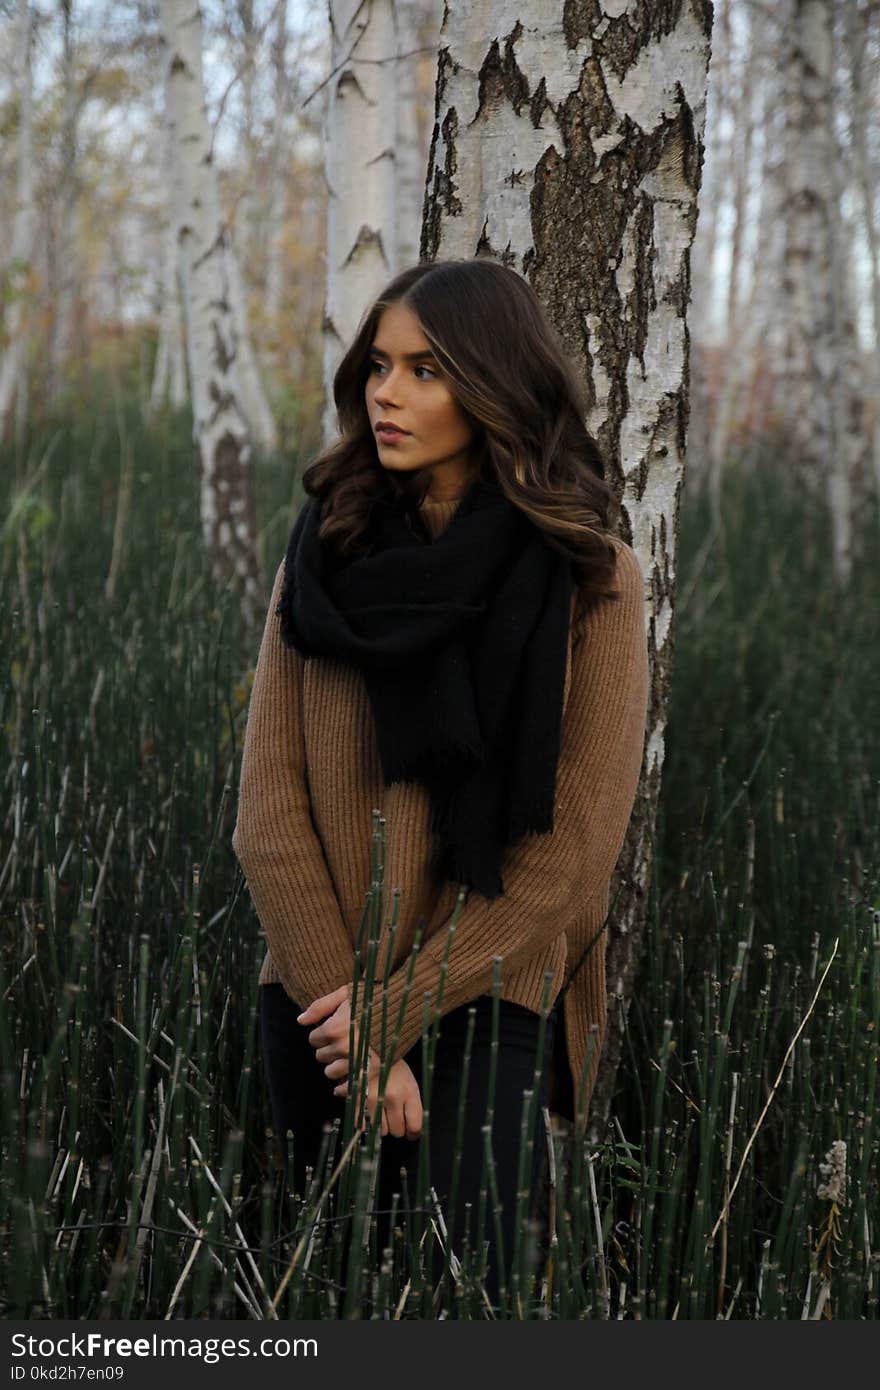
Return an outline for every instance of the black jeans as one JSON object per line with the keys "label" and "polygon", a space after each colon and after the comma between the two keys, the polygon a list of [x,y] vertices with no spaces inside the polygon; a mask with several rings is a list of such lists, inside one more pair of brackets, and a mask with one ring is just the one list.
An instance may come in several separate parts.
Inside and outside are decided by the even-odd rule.
{"label": "black jeans", "polygon": [[[486,1289],[492,1302],[498,1301],[499,1267],[494,1209],[489,1182],[483,1177],[486,1115],[491,1057],[492,997],[486,994],[474,1000],[476,1019],[468,1073],[461,1143],[456,1142],[469,1004],[449,1012],[440,1020],[429,1106],[429,1180],[436,1190],[455,1254],[459,1255],[465,1228],[465,1203],[471,1203],[467,1226],[469,1251],[478,1251],[477,1228],[481,1181],[487,1184],[483,1238],[488,1241]],[[288,1129],[293,1133],[293,1180],[296,1193],[305,1194],[306,1167],[317,1164],[324,1124],[339,1116],[341,1131],[346,1099],[332,1096],[332,1085],[308,1040],[309,1028],[295,1021],[301,1009],[277,982],[259,987],[261,1043],[276,1133],[282,1141]],[[505,1280],[508,1285],[516,1231],[517,1185],[524,1090],[534,1089],[540,1016],[513,1002],[500,999],[498,1042],[491,1141],[499,1203]],[[416,1204],[420,1142],[388,1135],[382,1138],[376,1207],[379,1248],[390,1241],[388,1210],[393,1191],[402,1194],[397,1210],[403,1218],[403,1193],[399,1169],[405,1168],[410,1204]],[[557,1011],[552,1009],[546,1024],[539,1096],[535,1111],[531,1173],[525,1172],[531,1195],[524,1214],[538,1223],[539,1236],[545,1221],[546,1133],[540,1108],[548,1103],[548,1084]],[[422,1038],[404,1056],[422,1090]],[[455,1154],[460,1153],[455,1213],[451,1217],[448,1207]],[[442,1254],[433,1240],[435,1280],[442,1269]]]}

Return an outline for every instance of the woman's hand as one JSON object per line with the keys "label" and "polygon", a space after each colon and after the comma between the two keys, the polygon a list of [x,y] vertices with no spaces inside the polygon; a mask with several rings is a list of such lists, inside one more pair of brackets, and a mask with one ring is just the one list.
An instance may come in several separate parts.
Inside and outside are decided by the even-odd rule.
{"label": "woman's hand", "polygon": [[[401,1059],[391,1065],[387,1078],[382,1109],[381,1134],[414,1140],[418,1139],[422,1133],[423,1111],[419,1085],[411,1069],[405,1060]],[[366,1105],[369,1121],[373,1122],[378,1102],[379,1068],[375,1052],[371,1049],[371,1059],[376,1058],[376,1070],[369,1075]],[[334,1088],[334,1095],[347,1097],[349,1084],[347,1080]]]}
{"label": "woman's hand", "polygon": [[[326,1076],[331,1080],[338,1081],[349,1075],[350,986],[344,984],[338,990],[314,1000],[311,1005],[298,1016],[297,1021],[307,1027],[317,1022],[319,1026],[310,1028],[309,1042],[316,1050],[316,1060],[323,1065]],[[369,1053],[369,1074],[378,1066],[378,1058],[371,1047]],[[359,1028],[355,1024],[355,1042],[356,1056],[359,1042]]]}
{"label": "woman's hand", "polygon": [[[348,1095],[349,1056],[350,986],[344,984],[339,989],[317,999],[297,1017],[297,1021],[307,1027],[325,1019],[310,1031],[309,1043],[316,1048],[316,1060],[323,1064],[328,1078],[339,1081],[334,1090],[334,1095],[344,1097]],[[382,1110],[382,1134],[416,1139],[421,1135],[423,1114],[419,1085],[411,1069],[402,1058],[389,1068]],[[366,1108],[369,1120],[372,1124],[378,1103],[380,1059],[371,1046],[368,1051],[368,1085]],[[355,1045],[357,1049],[358,1029],[355,1025]]]}

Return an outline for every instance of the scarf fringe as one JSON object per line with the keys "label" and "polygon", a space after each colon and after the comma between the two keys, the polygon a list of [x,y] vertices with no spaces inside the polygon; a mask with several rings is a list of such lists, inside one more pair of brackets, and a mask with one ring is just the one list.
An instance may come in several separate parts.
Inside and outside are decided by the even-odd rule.
{"label": "scarf fringe", "polygon": [[402,753],[392,750],[382,757],[383,773],[387,786],[399,781],[430,780],[435,773],[457,772],[464,776],[482,766],[484,755],[484,748],[467,741],[454,741],[443,748],[430,745],[415,755]]}
{"label": "scarf fringe", "polygon": [[554,805],[532,803],[526,806],[518,805],[510,810],[507,822],[507,845],[513,845],[525,835],[551,833],[554,827]]}

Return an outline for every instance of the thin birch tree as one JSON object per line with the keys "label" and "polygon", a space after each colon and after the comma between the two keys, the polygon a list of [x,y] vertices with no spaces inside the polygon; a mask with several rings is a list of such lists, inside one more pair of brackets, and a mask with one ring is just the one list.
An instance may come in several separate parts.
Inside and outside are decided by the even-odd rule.
{"label": "thin birch tree", "polygon": [[[773,240],[778,234],[778,206],[773,200],[773,189],[757,179],[753,197],[752,185],[754,168],[760,173],[761,138],[766,155],[775,148],[772,107],[773,89],[766,72],[772,53],[767,14],[757,9],[741,16],[742,40],[739,49],[739,79],[732,105],[736,152],[732,167],[730,260],[726,296],[726,321],[723,339],[724,363],[712,425],[707,434],[705,466],[713,525],[705,544],[710,544],[723,526],[722,489],[724,469],[737,421],[749,412],[746,396],[753,391],[758,346],[762,342],[777,301],[776,287],[781,273],[781,261],[775,256]],[[747,260],[745,230],[750,218],[757,222],[756,252]],[[702,254],[702,214],[695,244],[695,256]],[[710,88],[714,77],[714,32]],[[701,213],[705,199],[705,186],[700,193]],[[772,170],[768,159],[768,179]],[[746,274],[751,264],[751,280]]]}
{"label": "thin birch tree", "polygon": [[19,0],[17,15],[16,56],[17,71],[20,75],[16,167],[16,197],[10,256],[6,266],[6,305],[3,323],[3,353],[0,362],[0,435],[5,434],[12,422],[12,410],[17,407],[18,424],[23,424],[26,390],[25,370],[27,335],[26,299],[30,275],[36,223],[36,208],[32,151],[33,131],[33,96],[32,55],[35,13],[27,0]]}
{"label": "thin birch tree", "polygon": [[63,387],[65,368],[71,349],[77,281],[76,265],[77,148],[78,124],[84,98],[77,92],[76,67],[75,17],[73,0],[61,0],[62,34],[61,67],[62,113],[55,205],[57,284],[50,356],[49,395],[56,400]]}
{"label": "thin birch tree", "polygon": [[393,0],[374,0],[367,6],[359,0],[329,0],[331,82],[327,86],[324,141],[327,188],[327,267],[323,329],[325,402],[324,437],[330,439],[337,433],[332,381],[344,347],[354,336],[361,310],[397,267],[397,92],[394,78],[397,50],[396,22]]}
{"label": "thin birch tree", "polygon": [[395,0],[398,51],[395,72],[397,95],[397,135],[396,152],[397,174],[397,264],[394,270],[400,270],[418,261],[430,128],[422,113],[425,96],[421,74],[426,65],[423,60],[428,53],[431,58],[430,68],[433,73],[442,12],[431,0]]}
{"label": "thin birch tree", "polygon": [[[178,275],[178,231],[172,209],[169,205],[167,220],[163,232],[160,289],[159,332],[149,404],[149,414],[157,412],[167,400],[174,410],[182,408],[187,402],[187,387],[183,345],[183,326]],[[169,120],[170,102],[168,86],[171,75],[167,64],[163,73],[164,89],[164,133],[163,152],[164,186],[169,189],[173,186],[174,154],[171,125]]]}
{"label": "thin birch tree", "polygon": [[277,426],[264,387],[250,329],[246,285],[232,235],[227,232],[224,244],[225,271],[240,377],[243,409],[255,440],[266,453],[274,453],[278,446]]}
{"label": "thin birch tree", "polygon": [[852,148],[856,202],[861,214],[868,260],[869,294],[872,311],[872,350],[869,354],[869,369],[874,406],[869,445],[876,505],[880,506],[880,234],[876,212],[877,179],[876,163],[872,163],[870,148],[870,112],[880,110],[880,66],[876,45],[871,45],[872,23],[876,23],[878,10],[871,0],[863,8],[857,0],[847,0],[845,42],[849,65]]}
{"label": "thin birch tree", "polygon": [[269,161],[269,188],[265,232],[266,267],[263,312],[270,331],[271,348],[263,356],[269,360],[277,358],[277,333],[282,301],[284,261],[283,252],[283,230],[286,207],[287,181],[285,174],[285,154],[287,146],[287,103],[288,81],[286,62],[287,40],[287,12],[285,4],[279,4],[276,10],[270,53],[273,77],[273,122]]}
{"label": "thin birch tree", "polygon": [[239,595],[239,613],[245,625],[257,625],[265,605],[259,576],[251,469],[251,437],[242,404],[241,370],[230,299],[226,246],[229,231],[220,211],[211,134],[204,107],[201,16],[196,0],[162,0],[161,12],[167,71],[168,118],[172,134],[173,161],[172,204],[180,262],[195,440],[200,458],[200,505],[203,542],[215,577],[223,582],[230,578]]}
{"label": "thin birch tree", "polygon": [[834,575],[841,589],[847,585],[852,561],[852,483],[859,450],[853,397],[860,398],[858,357],[853,351],[850,289],[845,264],[853,258],[841,210],[843,187],[838,166],[840,153],[834,129],[832,0],[790,0],[786,37],[784,101],[787,198],[785,270],[782,281],[785,331],[779,402],[799,477],[818,497],[824,490],[831,520],[831,556]]}

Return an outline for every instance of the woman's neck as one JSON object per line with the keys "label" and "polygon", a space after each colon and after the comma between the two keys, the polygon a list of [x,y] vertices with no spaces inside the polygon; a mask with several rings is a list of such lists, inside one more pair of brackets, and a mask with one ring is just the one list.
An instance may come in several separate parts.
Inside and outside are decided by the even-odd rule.
{"label": "woman's neck", "polygon": [[433,503],[449,503],[462,500],[480,473],[480,466],[472,461],[466,469],[458,467],[453,471],[446,471],[446,465],[440,465],[431,474],[428,492],[425,499]]}

